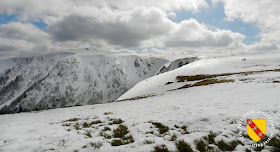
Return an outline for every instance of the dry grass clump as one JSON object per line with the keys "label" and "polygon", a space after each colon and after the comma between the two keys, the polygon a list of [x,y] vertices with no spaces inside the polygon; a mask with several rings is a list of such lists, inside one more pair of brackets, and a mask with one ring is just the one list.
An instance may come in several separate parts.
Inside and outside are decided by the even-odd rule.
{"label": "dry grass clump", "polygon": [[111,112],[104,112],[104,115],[110,115],[114,113]]}
{"label": "dry grass clump", "polygon": [[218,77],[219,76],[215,74],[213,75],[201,75],[187,76],[177,76],[176,78],[177,82],[178,82],[193,81],[206,79]]}
{"label": "dry grass clump", "polygon": [[193,84],[187,84],[177,89],[189,88],[199,86],[204,86],[213,84],[224,83],[234,82],[234,80],[230,79],[226,80],[226,79],[219,80],[217,79],[206,79],[208,80],[203,80],[195,83]]}
{"label": "dry grass clump", "polygon": [[164,145],[159,145],[161,146],[156,146],[154,147],[154,151],[152,152],[169,152],[168,148]]}
{"label": "dry grass clump", "polygon": [[219,134],[213,133],[211,130],[210,133],[202,138],[208,142],[208,144],[215,144],[215,137]]}
{"label": "dry grass clump", "polygon": [[103,122],[100,120],[96,120],[89,123],[90,127],[92,125],[98,124]]}
{"label": "dry grass clump", "polygon": [[134,140],[132,135],[128,135],[129,132],[127,126],[121,124],[120,126],[119,124],[119,127],[113,130],[113,137],[116,138],[121,138],[119,139],[112,140],[111,145],[113,146],[117,146],[133,143],[134,141]]}
{"label": "dry grass clump", "polygon": [[69,119],[62,122],[74,122],[80,120],[80,118],[73,118]]}
{"label": "dry grass clump", "polygon": [[225,151],[234,151],[236,146],[239,144],[237,140],[236,142],[235,140],[228,143],[224,142],[226,141],[221,140],[217,142],[216,145],[218,146],[220,150]]}
{"label": "dry grass clump", "polygon": [[121,139],[115,139],[117,140],[113,140],[112,139],[111,146],[118,146],[123,145],[123,143]]}
{"label": "dry grass clump", "polygon": [[102,147],[103,143],[99,142],[94,143],[92,142],[89,144],[95,149],[100,149],[98,148]]}
{"label": "dry grass clump", "polygon": [[279,152],[280,150],[280,135],[278,135],[272,138],[271,139],[268,144],[269,147],[270,145],[270,151],[275,152]]}
{"label": "dry grass clump", "polygon": [[182,129],[182,133],[185,134],[189,134],[191,133],[187,130],[188,126],[181,126],[180,128]]}
{"label": "dry grass clump", "polygon": [[114,124],[120,124],[124,122],[122,119],[115,119],[111,122]]}
{"label": "dry grass clump", "polygon": [[128,132],[129,134],[127,126],[123,125],[119,125],[119,127],[113,130],[113,137],[116,138],[123,138]]}
{"label": "dry grass clump", "polygon": [[157,122],[151,122],[155,127],[159,129],[159,133],[162,134],[166,133],[167,131],[168,133],[169,127],[166,126],[161,123]]}
{"label": "dry grass clump", "polygon": [[188,143],[183,140],[179,140],[181,141],[176,142],[176,147],[178,151],[179,152],[193,152],[192,148],[191,147]]}
{"label": "dry grass clump", "polygon": [[104,132],[106,131],[102,130],[99,134],[101,136],[102,136],[107,139],[111,139],[112,137],[112,136]]}
{"label": "dry grass clump", "polygon": [[197,140],[195,141],[196,149],[199,150],[201,152],[206,152],[207,151],[206,147],[207,147],[206,143],[202,140]]}
{"label": "dry grass clump", "polygon": [[189,76],[177,76],[176,78],[177,82],[194,81],[213,78],[224,76],[236,75],[238,74],[247,75],[260,73],[267,72],[280,72],[280,69],[270,69],[272,70],[267,70],[255,71],[239,72],[234,73],[230,73],[214,74],[210,74],[212,75],[205,74]]}
{"label": "dry grass clump", "polygon": [[150,97],[156,96],[156,94],[149,94],[147,95],[139,96],[131,98],[129,98],[121,100],[115,100],[118,102],[123,101],[136,100],[142,99]]}

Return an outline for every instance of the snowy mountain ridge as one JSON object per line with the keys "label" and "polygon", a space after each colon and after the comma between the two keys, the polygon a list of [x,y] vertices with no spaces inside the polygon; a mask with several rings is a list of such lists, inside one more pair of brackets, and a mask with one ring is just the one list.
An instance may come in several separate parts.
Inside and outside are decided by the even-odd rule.
{"label": "snowy mountain ridge", "polygon": [[154,75],[163,64],[167,62],[167,60],[158,58],[148,57],[143,57],[135,55],[97,53],[92,55],[85,54],[61,53],[42,56],[22,58],[18,58],[0,61],[0,114],[46,109],[72,106],[79,105],[84,105],[108,102],[116,99],[122,94],[132,87],[138,82]]}

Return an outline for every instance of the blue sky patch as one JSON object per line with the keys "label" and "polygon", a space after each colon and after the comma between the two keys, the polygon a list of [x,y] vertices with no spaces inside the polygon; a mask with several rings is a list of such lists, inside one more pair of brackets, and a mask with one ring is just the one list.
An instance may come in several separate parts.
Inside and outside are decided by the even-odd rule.
{"label": "blue sky patch", "polygon": [[222,3],[217,3],[214,5],[210,2],[208,2],[209,6],[208,8],[201,9],[199,13],[194,13],[190,11],[186,11],[182,10],[176,12],[176,17],[174,18],[169,18],[173,21],[179,23],[184,20],[186,20],[192,18],[196,19],[199,23],[203,23],[212,27],[215,27],[220,29],[231,30],[231,31],[240,33],[246,36],[245,40],[242,42],[246,44],[251,44],[260,40],[260,38],[256,36],[261,32],[259,31],[261,31],[256,24],[252,23],[245,23],[242,21],[238,19],[233,21],[229,21],[225,20],[226,16],[224,12],[224,7]]}
{"label": "blue sky patch", "polygon": [[[14,15],[0,14],[0,25],[2,24],[6,24],[10,22],[17,22],[18,20],[17,21],[17,17],[18,16]],[[45,30],[45,29],[47,26],[47,24],[42,21],[29,21],[29,23],[30,23],[44,30]]]}
{"label": "blue sky patch", "polygon": [[46,29],[47,25],[46,23],[42,21],[37,22],[33,21],[35,22],[29,22],[36,26],[44,30]]}
{"label": "blue sky patch", "polygon": [[0,14],[0,25],[3,24],[5,24],[11,22],[16,21],[16,16],[14,15],[12,15]]}

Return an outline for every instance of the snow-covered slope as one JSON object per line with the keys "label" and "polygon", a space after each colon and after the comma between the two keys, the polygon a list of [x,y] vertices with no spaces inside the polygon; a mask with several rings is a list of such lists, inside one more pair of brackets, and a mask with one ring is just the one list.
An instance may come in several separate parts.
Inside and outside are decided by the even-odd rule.
{"label": "snow-covered slope", "polygon": [[129,98],[146,95],[148,94],[161,93],[165,92],[169,90],[176,89],[191,82],[178,83],[176,79],[177,76],[187,76],[203,74],[211,74],[232,73],[237,72],[252,71],[279,68],[280,62],[280,55],[273,55],[275,56],[267,55],[248,55],[246,56],[236,56],[213,58],[207,58],[201,59],[197,61],[186,65],[182,67],[169,72],[164,73],[147,79],[140,82],[127,92],[121,96],[118,100],[123,100]]}
{"label": "snow-covered slope", "polygon": [[50,55],[34,57],[12,59],[8,60],[0,61],[0,114],[34,110],[64,107],[78,105],[84,105],[108,102],[116,99],[122,94],[132,87],[138,82],[154,75],[162,65],[168,61],[163,59],[148,57],[142,57],[134,55],[129,55],[113,53],[76,54],[66,53],[59,53]]}
{"label": "snow-covered slope", "polygon": [[[142,95],[146,93],[138,86],[147,85],[146,89],[153,92],[160,93],[152,97],[103,104],[56,109],[51,110],[27,113],[21,113],[9,115],[0,115],[0,151],[18,152],[41,151],[78,151],[82,152],[91,151],[109,152],[122,151],[128,152],[132,151],[139,152],[154,151],[156,146],[165,145],[168,150],[173,151],[177,151],[176,143],[180,141],[184,141],[190,145],[192,150],[196,152],[201,148],[211,151],[258,151],[262,148],[257,149],[249,145],[242,142],[238,132],[242,132],[246,136],[246,124],[242,124],[242,129],[239,129],[239,120],[244,114],[252,110],[260,110],[267,113],[274,121],[274,130],[268,122],[267,124],[267,130],[266,134],[270,135],[273,131],[275,138],[262,151],[272,151],[280,141],[280,104],[279,100],[280,80],[280,70],[271,70],[280,68],[280,55],[265,55],[261,56],[246,56],[230,57],[211,59],[204,59],[185,66],[179,69],[156,76],[143,81],[133,88],[132,91],[138,89]],[[177,75],[211,74],[229,72],[243,72],[247,70],[247,73],[230,75],[217,77],[216,79],[231,79],[235,82],[205,85],[170,91],[163,91],[184,85],[190,82],[181,82],[175,83]],[[123,139],[114,136],[114,132],[121,124],[128,128]],[[173,81],[176,86],[170,87],[164,83]],[[127,141],[122,145],[116,146],[116,141]],[[126,97],[132,97],[139,94],[134,93]],[[254,73],[248,71],[258,71],[263,71]],[[157,91],[161,87],[165,89]],[[245,57],[247,61],[242,61]]]}
{"label": "snow-covered slope", "polygon": [[188,64],[193,62],[199,59],[196,57],[188,57],[190,58],[185,58],[179,59],[172,61],[169,62],[162,66],[159,71],[158,71],[156,75],[164,73],[170,71],[174,70]]}

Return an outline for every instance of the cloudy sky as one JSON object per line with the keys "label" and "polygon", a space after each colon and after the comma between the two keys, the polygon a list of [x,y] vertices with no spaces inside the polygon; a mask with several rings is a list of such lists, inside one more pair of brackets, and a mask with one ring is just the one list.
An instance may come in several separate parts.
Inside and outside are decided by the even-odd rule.
{"label": "cloudy sky", "polygon": [[280,17],[279,0],[78,0],[0,0],[0,59],[10,57],[53,52],[68,51],[80,51],[90,47],[91,50],[108,51],[119,51],[156,54],[165,56],[169,56],[205,54],[216,54],[262,52],[278,52],[280,45]]}

